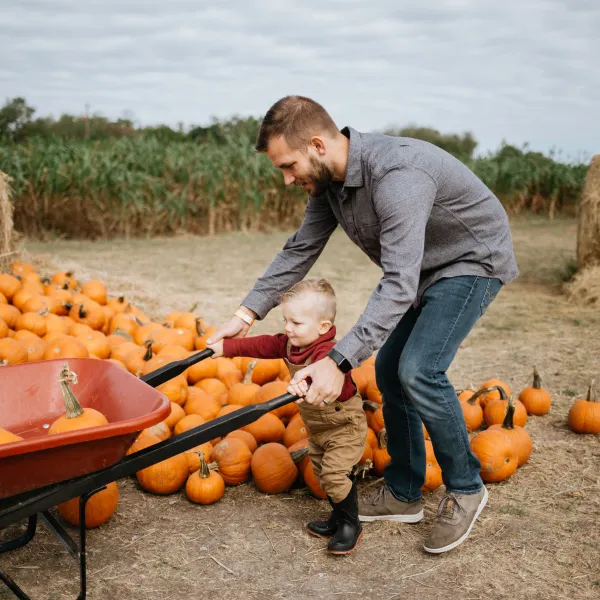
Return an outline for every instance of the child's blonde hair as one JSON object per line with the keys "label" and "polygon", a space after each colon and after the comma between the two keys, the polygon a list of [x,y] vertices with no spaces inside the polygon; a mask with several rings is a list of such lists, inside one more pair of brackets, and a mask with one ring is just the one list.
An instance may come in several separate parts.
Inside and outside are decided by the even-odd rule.
{"label": "child's blonde hair", "polygon": [[317,294],[321,296],[322,301],[319,303],[321,307],[321,312],[320,317],[327,319],[333,324],[335,320],[336,312],[336,296],[332,286],[326,279],[307,279],[299,282],[294,285],[288,290],[282,294],[280,299],[281,303],[297,298],[302,295],[309,293]]}

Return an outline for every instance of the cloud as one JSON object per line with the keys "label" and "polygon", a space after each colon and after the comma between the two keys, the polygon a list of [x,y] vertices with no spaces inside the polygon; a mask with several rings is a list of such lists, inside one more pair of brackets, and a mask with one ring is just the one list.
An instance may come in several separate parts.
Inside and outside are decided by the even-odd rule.
{"label": "cloud", "polygon": [[0,25],[3,53],[0,86],[3,97],[24,96],[41,114],[82,113],[87,102],[94,111],[116,118],[130,109],[141,123],[199,124],[236,114],[261,116],[276,99],[291,92],[312,96],[328,109],[340,127],[348,123],[361,130],[379,130],[389,125],[420,124],[450,132],[473,131],[482,151],[497,148],[502,139],[545,151],[555,146],[574,156],[578,151],[600,152],[600,71],[594,61],[600,54],[600,4],[592,0],[436,0],[421,4],[391,0],[305,0],[304,4],[270,0],[214,2],[175,0],[168,3],[106,0],[81,3],[73,0],[23,1],[4,6]]}

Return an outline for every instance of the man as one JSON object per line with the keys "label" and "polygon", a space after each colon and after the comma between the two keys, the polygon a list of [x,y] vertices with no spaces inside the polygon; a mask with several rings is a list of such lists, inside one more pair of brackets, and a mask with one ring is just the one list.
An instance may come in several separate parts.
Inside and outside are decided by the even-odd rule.
{"label": "man", "polygon": [[280,295],[305,276],[315,262],[338,224],[384,273],[356,324],[331,350],[328,357],[296,373],[292,384],[310,377],[312,383],[303,401],[321,406],[335,399],[340,393],[345,373],[378,351],[375,364],[376,382],[383,396],[383,410],[391,459],[384,472],[385,485],[359,505],[361,521],[386,520],[413,523],[423,519],[421,487],[424,482],[426,465],[422,423],[427,427],[447,490],[423,549],[434,554],[448,551],[464,541],[487,500],[487,491],[479,475],[480,463],[471,451],[459,401],[446,373],[460,345],[502,287],[518,275],[507,216],[499,200],[464,164],[434,145],[413,139],[361,133],[349,127],[339,130],[323,107],[307,97],[288,96],[275,103],[265,115],[257,137],[256,152],[264,152],[283,173],[285,185],[300,185],[309,195],[304,222],[287,242],[241,304],[234,317],[221,326],[210,342],[226,337],[245,336],[255,319],[263,319],[278,303]]}

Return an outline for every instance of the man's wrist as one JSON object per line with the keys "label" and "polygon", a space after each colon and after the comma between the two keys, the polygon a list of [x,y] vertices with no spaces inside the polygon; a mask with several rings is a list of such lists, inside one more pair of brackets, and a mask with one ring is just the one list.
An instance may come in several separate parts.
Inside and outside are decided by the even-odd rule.
{"label": "man's wrist", "polygon": [[328,352],[327,356],[333,360],[341,372],[345,374],[349,372],[352,368],[351,363],[343,355],[333,348]]}
{"label": "man's wrist", "polygon": [[255,312],[248,308],[242,305],[241,304],[234,314],[239,318],[245,322],[251,327],[254,323],[257,316]]}

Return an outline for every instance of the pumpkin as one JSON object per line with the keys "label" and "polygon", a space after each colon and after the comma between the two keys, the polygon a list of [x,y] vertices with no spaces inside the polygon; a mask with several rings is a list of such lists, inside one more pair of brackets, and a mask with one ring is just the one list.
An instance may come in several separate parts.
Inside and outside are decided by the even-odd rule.
{"label": "pumpkin", "polygon": [[153,343],[152,347],[155,352],[160,352],[161,348],[166,345],[178,345],[189,351],[194,350],[194,336],[189,330],[180,328],[176,329],[164,328],[157,332],[153,337]]}
{"label": "pumpkin", "polygon": [[242,430],[234,430],[227,435],[225,439],[232,438],[236,438],[241,440],[247,445],[249,449],[252,453],[256,451],[258,445],[255,439],[251,434],[246,431]]}
{"label": "pumpkin", "polygon": [[[504,419],[509,400],[504,391],[501,387],[497,387],[501,395],[500,399],[489,402],[484,409],[483,413],[485,422],[488,427],[495,424],[501,424]],[[518,399],[515,403],[514,424],[522,427],[526,424],[527,418],[527,412],[523,404]]]}
{"label": "pumpkin", "polygon": [[177,422],[183,418],[186,414],[181,406],[176,403],[171,402],[171,411],[169,417],[165,421],[166,425],[172,430],[177,423]]}
{"label": "pumpkin", "polygon": [[359,465],[367,465],[368,462],[368,468],[371,468],[373,461],[373,448],[370,444],[366,443],[364,447],[363,453],[361,457],[358,462]]}
{"label": "pumpkin", "polygon": [[519,395],[518,399],[522,402],[526,409],[528,414],[538,415],[539,416],[547,414],[549,412],[551,404],[551,397],[549,392],[543,388],[541,378],[535,366],[534,366],[532,386],[524,388]]}
{"label": "pumpkin", "polygon": [[74,337],[63,335],[59,335],[48,342],[44,354],[44,360],[62,358],[89,358],[89,352],[83,343]]}
{"label": "pumpkin", "polygon": [[259,444],[269,442],[278,442],[282,440],[285,432],[285,426],[281,420],[275,415],[269,412],[269,413],[263,415],[255,421],[241,428],[253,435],[253,436]]}
{"label": "pumpkin", "polygon": [[[484,413],[479,402],[482,395],[487,392],[487,388],[483,388],[475,392],[471,392],[471,390],[463,390],[459,396],[460,403],[468,433],[474,431],[480,428],[484,419]],[[460,400],[462,395],[463,400]]]}
{"label": "pumpkin", "polygon": [[575,433],[600,433],[600,404],[597,400],[594,385],[594,380],[592,380],[589,385],[586,399],[581,399],[574,402],[569,411],[568,416],[568,425]]}
{"label": "pumpkin", "polygon": [[382,429],[379,434],[378,439],[378,446],[373,451],[373,465],[374,471],[379,477],[383,476],[384,470],[387,465],[391,460],[391,458],[387,450],[387,433],[385,429]]}
{"label": "pumpkin", "polygon": [[[457,395],[460,402],[464,402],[472,397],[476,392],[471,383],[471,387],[460,390],[457,391]],[[477,401],[479,404],[479,395]]]}
{"label": "pumpkin", "polygon": [[15,276],[20,276],[22,277],[28,274],[36,274],[34,267],[30,264],[25,262],[16,261],[16,262],[11,263],[10,268],[11,266],[11,273]]}
{"label": "pumpkin", "polygon": [[[30,298],[37,294],[30,290],[25,287],[21,287],[15,294],[12,299],[12,305],[20,311]],[[7,300],[5,304],[9,301]]]}
{"label": "pumpkin", "polygon": [[0,291],[7,299],[10,302],[15,294],[18,292],[22,285],[18,278],[13,275],[8,274],[4,273],[0,273]]}
{"label": "pumpkin", "polygon": [[[20,329],[14,332],[12,338],[16,340],[25,342],[26,340],[30,340],[34,339],[39,340],[42,339],[34,333],[26,329]],[[0,334],[2,333],[2,322],[0,322]],[[0,338],[5,336],[0,335]]]}
{"label": "pumpkin", "polygon": [[243,407],[239,405],[232,404],[230,405],[226,405],[222,406],[218,414],[217,413],[217,417],[221,417],[245,407]]}
{"label": "pumpkin", "polygon": [[164,421],[156,424],[144,430],[154,435],[161,441],[168,439],[172,436],[171,430]]}
{"label": "pumpkin", "polygon": [[504,420],[502,424],[495,424],[490,427],[490,430],[494,430],[499,429],[505,433],[511,440],[517,451],[518,462],[517,467],[519,467],[526,463],[529,459],[533,449],[532,441],[529,435],[525,429],[519,426],[515,426],[513,422],[515,407],[511,397],[509,400]]}
{"label": "pumpkin", "polygon": [[190,501],[204,505],[212,504],[224,496],[225,484],[222,477],[219,473],[210,470],[205,460],[204,453],[199,451],[200,463],[200,468],[195,472],[191,474],[186,483],[185,489],[186,495]]}
{"label": "pumpkin", "polygon": [[382,395],[378,387],[375,379],[371,379],[368,384],[366,392],[367,394],[367,398],[369,401],[377,403],[381,405],[382,403]]}
{"label": "pumpkin", "polygon": [[[278,381],[273,381],[265,384],[258,390],[253,401],[254,404],[258,404],[263,403],[287,393],[288,384],[286,382]],[[281,419],[289,420],[293,416],[298,413],[297,403],[293,402],[270,412]]]}
{"label": "pumpkin", "polygon": [[[121,336],[109,335],[111,336],[107,336],[107,341],[111,347],[111,352],[110,357],[119,360],[125,364],[127,363],[129,355],[140,351],[139,347],[131,341],[127,341]],[[117,343],[117,339],[122,340]]]}
{"label": "pumpkin", "polygon": [[253,371],[252,382],[262,386],[274,380],[278,377],[280,370],[280,359],[258,359]]}
{"label": "pumpkin", "polygon": [[288,448],[300,440],[300,439],[307,438],[311,435],[310,434],[305,424],[301,418],[289,423],[285,430],[283,437],[283,441],[284,445]]}
{"label": "pumpkin", "polygon": [[56,285],[62,286],[66,285],[68,289],[76,290],[78,286],[78,281],[74,278],[72,270],[65,272],[57,272],[52,275],[51,282]]}
{"label": "pumpkin", "polygon": [[0,339],[8,336],[9,327],[8,326],[4,320],[0,319]]}
{"label": "pumpkin", "polygon": [[84,301],[73,304],[69,312],[69,316],[76,322],[85,324],[96,330],[101,330],[105,323],[105,314],[101,306],[101,305],[90,299],[86,298]]}
{"label": "pumpkin", "polygon": [[261,492],[272,494],[280,493],[289,490],[295,481],[298,475],[298,470],[287,448],[280,444],[276,443],[266,443],[258,448],[252,456],[251,463],[252,475],[256,486]]}
{"label": "pumpkin", "polygon": [[367,434],[366,443],[370,445],[375,449],[378,445],[378,439],[376,435],[373,430],[369,427],[367,431]]}
{"label": "pumpkin", "polygon": [[193,386],[188,388],[188,396],[184,406],[184,410],[185,414],[196,414],[201,415],[207,421],[216,417],[222,407],[218,400],[198,387]]}
{"label": "pumpkin", "polygon": [[33,337],[34,338],[24,339],[23,343],[26,348],[27,352],[27,362],[34,362],[43,360],[47,345],[45,341],[39,338]]}
{"label": "pumpkin", "polygon": [[234,438],[228,437],[215,445],[212,455],[212,459],[216,463],[225,483],[229,485],[237,485],[243,483],[249,479],[251,466],[251,460],[253,455],[244,441]]}
{"label": "pumpkin", "polygon": [[257,362],[256,360],[251,362],[247,368],[242,381],[238,383],[234,383],[229,389],[227,397],[227,404],[236,404],[246,406],[252,403],[256,395],[260,389],[260,385],[252,383],[252,373]]}
{"label": "pumpkin", "polygon": [[492,390],[487,393],[483,394],[480,398],[480,404],[484,410],[488,403],[494,400],[501,398],[499,387],[503,388],[506,397],[509,397],[512,393],[508,385],[500,380],[496,379],[489,379],[481,385],[479,389],[489,388]]}
{"label": "pumpkin", "polygon": [[46,316],[46,334],[50,333],[55,332],[65,335],[69,333],[69,325],[67,320],[55,314],[49,313]]}
{"label": "pumpkin", "polygon": [[213,445],[209,442],[207,442],[184,452],[184,455],[188,463],[189,474],[191,474],[197,471],[200,467],[200,458],[199,454],[201,451],[204,455],[207,462],[210,462],[213,450]]}
{"label": "pumpkin", "polygon": [[7,325],[10,329],[14,329],[18,319],[20,317],[21,313],[19,309],[9,304],[0,304],[0,317]]}
{"label": "pumpkin", "polygon": [[143,489],[149,492],[160,495],[165,495],[173,493],[179,490],[186,481],[189,475],[188,461],[183,454],[179,454],[141,470],[136,473],[137,479]]}
{"label": "pumpkin", "polygon": [[8,337],[0,339],[0,363],[11,364],[18,364],[27,362],[28,358],[27,346],[21,341],[20,341]]}
{"label": "pumpkin", "polygon": [[227,387],[219,380],[215,378],[206,378],[208,379],[203,379],[194,386],[203,390],[207,393],[217,398],[223,395],[228,393]]}
{"label": "pumpkin", "polygon": [[19,315],[16,321],[14,329],[17,330],[27,330],[32,332],[41,338],[46,334],[46,320],[43,315],[33,312],[35,313],[24,313]]}
{"label": "pumpkin", "polygon": [[14,442],[23,440],[23,438],[5,429],[0,428],[0,445]]}
{"label": "pumpkin", "polygon": [[426,465],[425,481],[421,489],[422,492],[431,492],[438,488],[442,485],[443,481],[441,468],[436,461],[427,460]]}
{"label": "pumpkin", "polygon": [[314,473],[312,462],[311,463],[310,459],[306,466],[302,472],[302,476],[305,483],[308,487],[312,495],[319,499],[323,499],[327,498],[327,495],[322,488],[319,480]]}
{"label": "pumpkin", "polygon": [[66,410],[66,414],[60,417],[53,422],[48,430],[48,434],[58,434],[81,429],[100,426],[108,424],[108,421],[104,415],[95,409],[89,408],[82,408],[71,388],[70,383],[77,384],[77,374],[69,370],[68,363],[64,363],[63,367],[60,373],[60,386]]}
{"label": "pumpkin", "polygon": [[361,397],[367,398],[367,388],[370,381],[374,379],[375,375],[375,371],[373,366],[363,364],[351,371],[351,377],[354,382]]}
{"label": "pumpkin", "polygon": [[8,304],[8,300],[1,291],[0,293],[0,304]]}
{"label": "pumpkin", "polygon": [[159,332],[164,329],[163,325],[156,323],[152,322],[145,325],[138,326],[132,335],[134,342],[138,345],[143,345],[147,342],[154,339],[154,336]]}
{"label": "pumpkin", "polygon": [[[140,326],[134,315],[127,312],[114,313],[108,325],[108,333],[111,334],[117,331],[128,333],[130,336],[134,337]],[[140,341],[138,345],[144,345],[149,339],[145,339]]]}
{"label": "pumpkin", "polygon": [[289,447],[288,450],[295,464],[297,464],[300,473],[302,473],[310,461],[310,457],[308,455],[308,438],[303,438],[298,442]]}
{"label": "pumpkin", "polygon": [[21,309],[23,313],[30,312],[37,312],[46,311],[54,314],[63,313],[65,312],[61,303],[57,298],[51,296],[33,295],[28,301],[24,303]]}
{"label": "pumpkin", "polygon": [[143,371],[148,361],[153,358],[152,345],[148,341],[144,347],[137,347],[123,356],[123,361],[125,364],[128,371],[136,376]]}
{"label": "pumpkin", "polygon": [[193,337],[204,335],[206,325],[201,317],[199,317],[192,312],[194,311],[188,311],[190,312],[183,313],[173,321],[173,328],[180,328],[189,330],[195,336]]}
{"label": "pumpkin", "polygon": [[206,328],[204,335],[199,336],[195,338],[195,350],[202,350],[206,348],[206,342],[209,338],[212,335],[217,332],[217,328],[213,326]]}
{"label": "pumpkin", "polygon": [[[188,386],[186,377],[182,374],[175,377],[156,387],[156,389],[167,397],[172,402],[182,405],[184,405],[188,396]],[[149,365],[151,361],[147,361],[145,365]]]}
{"label": "pumpkin", "polygon": [[518,465],[518,456],[517,451],[511,439],[502,430],[494,429],[488,429],[477,434],[471,439],[470,446],[472,451],[477,457],[481,464],[480,475],[484,482],[499,482],[504,480],[511,476],[516,470]]}
{"label": "pumpkin", "polygon": [[[87,502],[85,508],[85,528],[88,529],[100,526],[109,520],[115,512],[117,508],[119,497],[118,488],[116,482],[109,482],[104,489],[90,497]],[[79,497],[77,497],[58,505],[57,509],[62,518],[73,525],[78,526],[80,522],[79,503]]]}
{"label": "pumpkin", "polygon": [[372,414],[371,423],[371,427],[376,435],[378,435],[384,429],[385,425],[384,421],[382,408],[377,408]]}
{"label": "pumpkin", "polygon": [[107,301],[107,293],[106,286],[100,281],[94,280],[90,280],[83,284],[81,288],[81,293],[87,296],[98,304],[101,305],[105,305]]}
{"label": "pumpkin", "polygon": [[186,416],[179,420],[173,429],[173,433],[177,435],[206,423],[206,422],[200,415],[196,414],[191,414]]}
{"label": "pumpkin", "polygon": [[110,358],[111,352],[110,346],[103,332],[92,330],[86,335],[82,335],[76,336],[86,347],[90,356],[94,356],[103,359]]}
{"label": "pumpkin", "polygon": [[123,312],[128,308],[129,302],[126,301],[124,296],[120,296],[116,297],[108,297],[106,303],[107,306],[111,308],[114,312],[116,314]]}
{"label": "pumpkin", "polygon": [[203,360],[193,365],[187,369],[187,377],[189,384],[194,385],[204,379],[214,379],[217,375],[217,362],[212,358],[211,360]]}
{"label": "pumpkin", "polygon": [[145,448],[160,442],[160,440],[147,429],[146,429],[141,432],[127,451],[126,454],[127,455],[137,452]]}

